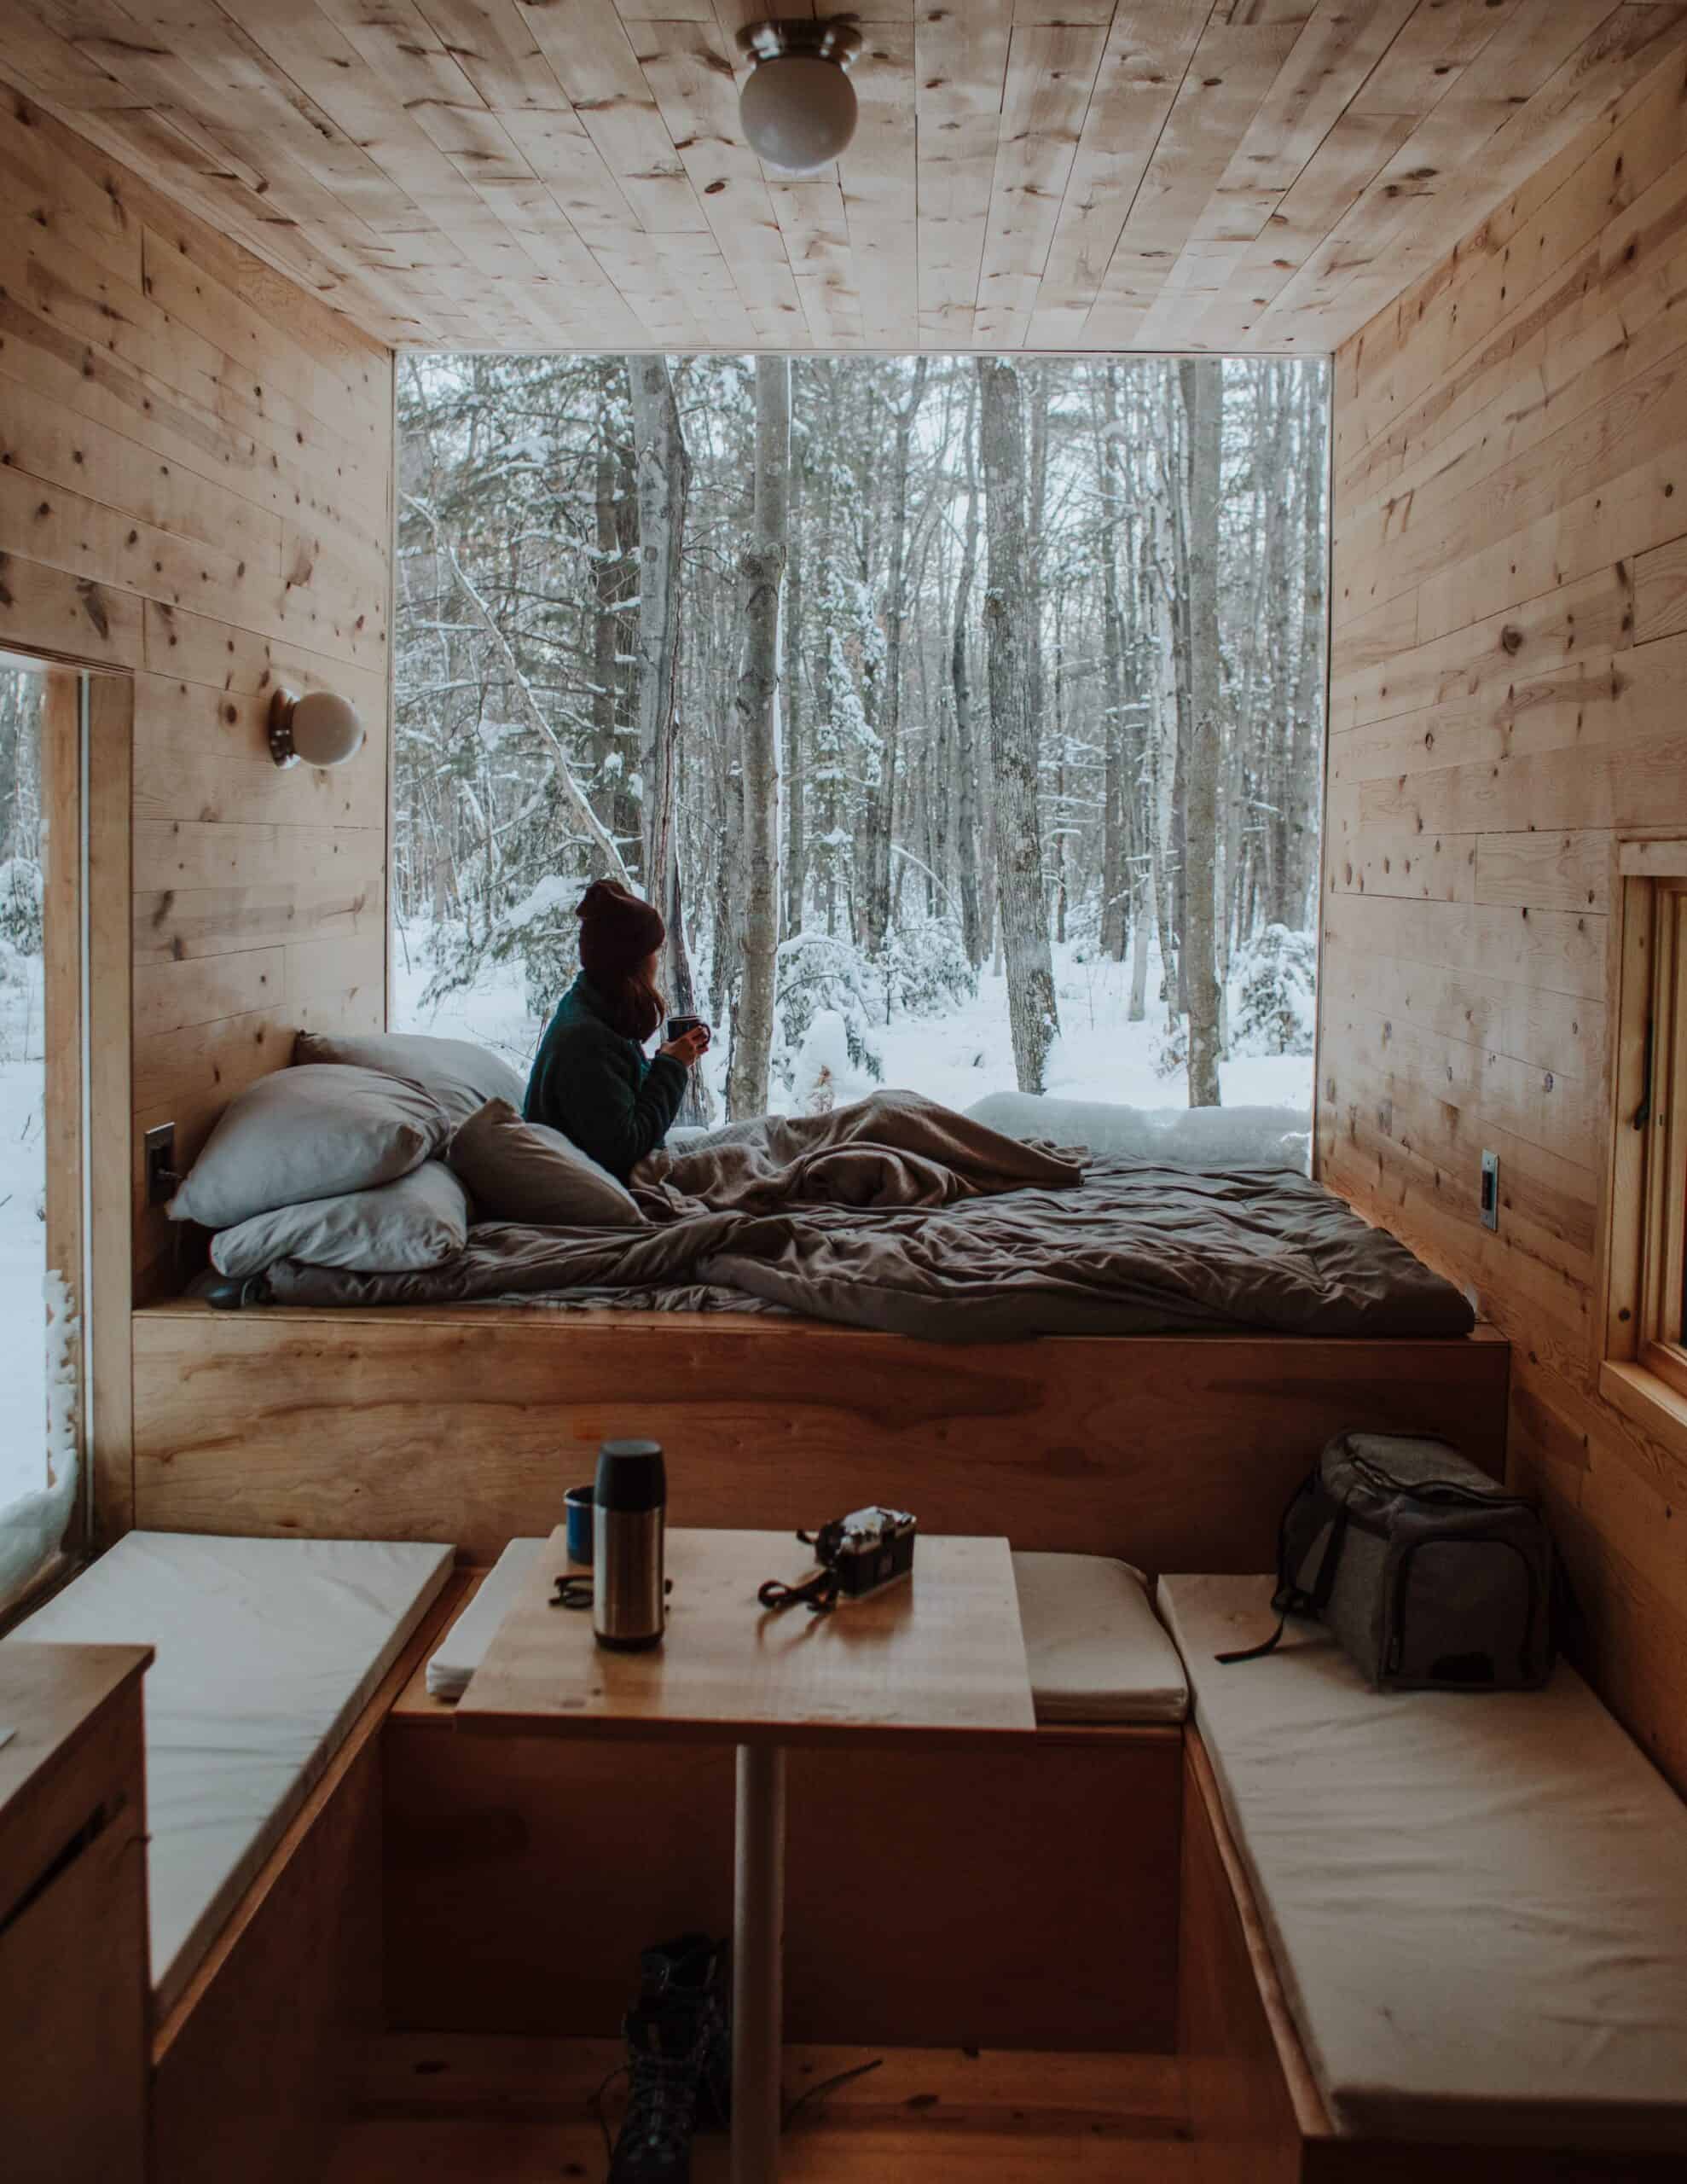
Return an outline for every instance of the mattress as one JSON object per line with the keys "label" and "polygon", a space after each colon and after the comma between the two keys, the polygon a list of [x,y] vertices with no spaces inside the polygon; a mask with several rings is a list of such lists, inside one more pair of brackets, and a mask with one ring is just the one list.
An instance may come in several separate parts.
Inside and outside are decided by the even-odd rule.
{"label": "mattress", "polygon": [[265,1540],[132,1532],[21,1626],[15,1635],[33,1643],[151,1643],[157,1656],[144,1681],[151,1965],[158,2012],[171,2007],[258,1869],[293,1818],[446,1578],[454,1560],[449,1547],[357,1541]]}
{"label": "mattress", "polygon": [[1687,1810],[1581,1678],[1565,1664],[1536,1693],[1372,1692],[1334,1641],[1314,1624],[1294,1623],[1278,1653],[1249,1663],[1218,1665],[1215,1653],[1257,1643],[1273,1629],[1271,1577],[1166,1577],[1158,1600],[1189,1670],[1196,1718],[1309,2063],[1336,2130],[1354,2136],[1612,2149],[1687,2149]]}

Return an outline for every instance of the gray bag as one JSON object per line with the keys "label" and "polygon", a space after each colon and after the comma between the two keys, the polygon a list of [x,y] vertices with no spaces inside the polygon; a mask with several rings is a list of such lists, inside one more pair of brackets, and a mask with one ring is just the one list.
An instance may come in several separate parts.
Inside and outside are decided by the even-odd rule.
{"label": "gray bag", "polygon": [[[1554,1553],[1543,1521],[1531,1501],[1507,1491],[1443,1442],[1412,1437],[1349,1432],[1333,1438],[1285,1511],[1279,1536],[1278,1587],[1272,1603],[1279,1615],[1313,1615],[1328,1626],[1375,1688],[1528,1688],[1545,1684],[1553,1665]],[[1228,1661],[1257,1658],[1275,1647],[1284,1625],[1262,1647],[1217,1658]]]}

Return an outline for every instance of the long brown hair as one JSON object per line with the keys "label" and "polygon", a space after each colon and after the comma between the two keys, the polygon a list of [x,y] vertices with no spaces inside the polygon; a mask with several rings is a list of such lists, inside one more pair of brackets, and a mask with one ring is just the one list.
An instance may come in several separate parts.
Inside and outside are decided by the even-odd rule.
{"label": "long brown hair", "polygon": [[583,972],[606,1006],[612,1024],[623,1036],[641,1043],[662,1023],[667,1002],[654,982],[650,963],[665,942],[665,924],[656,908],[612,879],[600,879],[589,884],[577,909],[581,925],[579,949]]}

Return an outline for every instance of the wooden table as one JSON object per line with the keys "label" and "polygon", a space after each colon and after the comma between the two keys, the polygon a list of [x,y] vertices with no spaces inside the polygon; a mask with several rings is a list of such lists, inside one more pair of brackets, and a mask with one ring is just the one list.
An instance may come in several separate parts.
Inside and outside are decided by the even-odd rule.
{"label": "wooden table", "polygon": [[799,1606],[774,1615],[758,1608],[757,1589],[768,1577],[796,1579],[812,1566],[800,1544],[780,1532],[670,1531],[666,1566],[673,1585],[663,1647],[641,1654],[597,1647],[588,1617],[548,1606],[554,1577],[567,1567],[565,1532],[559,1527],[524,1592],[507,1614],[456,1710],[457,1729],[468,1734],[542,1734],[728,1743],[736,1746],[732,2163],[733,2184],[774,2184],[779,2162],[786,1749],[793,1745],[889,1745],[911,1739],[977,1744],[1033,1734],[1035,1715],[1009,1548],[1005,1538],[919,1538],[912,1578],[818,1618]]}

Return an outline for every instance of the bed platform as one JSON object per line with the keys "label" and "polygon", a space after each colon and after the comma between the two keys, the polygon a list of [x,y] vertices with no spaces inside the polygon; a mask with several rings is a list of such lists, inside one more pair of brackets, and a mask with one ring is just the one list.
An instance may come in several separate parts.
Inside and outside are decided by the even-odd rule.
{"label": "bed platform", "polygon": [[362,1309],[278,1306],[234,1315],[180,1299],[134,1315],[134,1523],[153,1530],[452,1542],[468,1561],[490,1564],[512,1537],[549,1531],[567,1486],[589,1476],[599,1441],[622,1433],[654,1434],[669,1450],[672,1522],[688,1525],[795,1529],[874,1496],[905,1499],[932,1531],[1004,1533],[1019,1548],[1117,1554],[1152,1571],[1190,1567],[1241,1572],[1272,1565],[1280,1508],[1324,1441],[1345,1426],[1365,1426],[1443,1434],[1497,1476],[1503,1472],[1510,1348],[1491,1328],[1456,1339],[1367,1340],[1272,1337],[1061,1337],[965,1348],[795,1319],[482,1305]]}

